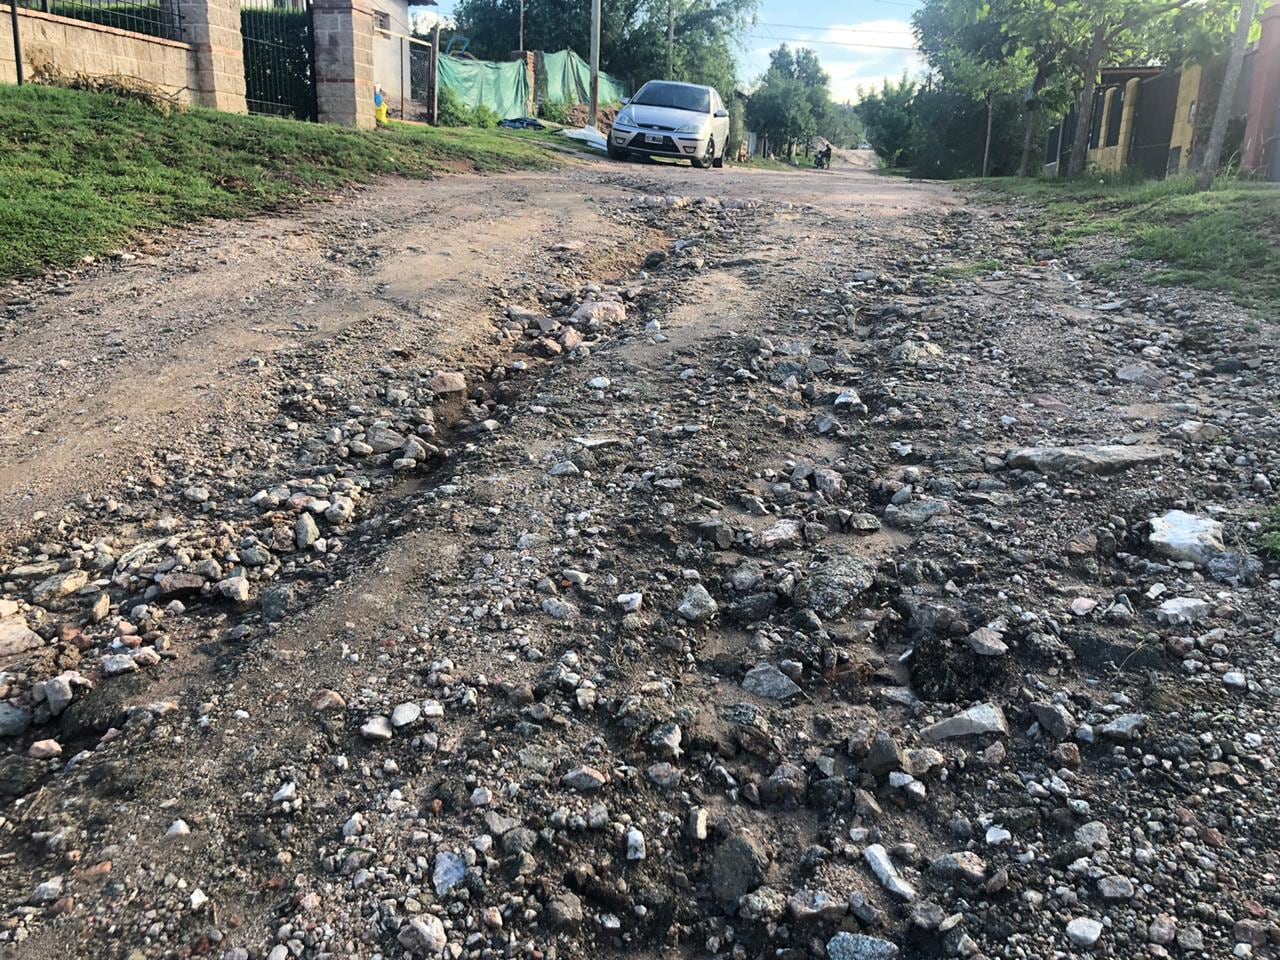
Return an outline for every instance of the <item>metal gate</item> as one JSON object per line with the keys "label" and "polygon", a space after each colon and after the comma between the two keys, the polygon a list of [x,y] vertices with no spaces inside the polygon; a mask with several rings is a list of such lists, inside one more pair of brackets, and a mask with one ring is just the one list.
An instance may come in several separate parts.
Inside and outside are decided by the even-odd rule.
{"label": "metal gate", "polygon": [[1130,164],[1154,178],[1165,178],[1170,166],[1170,149],[1180,82],[1180,71],[1170,71],[1141,81],[1138,89],[1136,109],[1134,113]]}
{"label": "metal gate", "polygon": [[252,113],[311,120],[317,119],[317,109],[314,55],[314,30],[310,0],[241,0],[241,19],[248,109]]}

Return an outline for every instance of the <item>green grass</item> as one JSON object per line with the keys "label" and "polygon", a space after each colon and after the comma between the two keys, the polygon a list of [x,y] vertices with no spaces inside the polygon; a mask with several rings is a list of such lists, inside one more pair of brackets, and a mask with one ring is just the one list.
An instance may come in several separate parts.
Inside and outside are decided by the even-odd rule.
{"label": "green grass", "polygon": [[45,87],[0,85],[0,278],[28,275],[116,249],[140,231],[210,217],[238,217],[326,194],[343,185],[393,175],[428,177],[450,170],[499,171],[548,167],[555,162],[553,154],[539,145],[497,130],[423,128],[403,125],[368,133],[274,118],[236,116],[201,109],[166,117],[142,104],[105,95]]}
{"label": "green grass", "polygon": [[1257,547],[1260,552],[1275,560],[1280,560],[1280,507],[1273,507],[1262,516],[1262,527],[1256,542]]}
{"label": "green grass", "polygon": [[970,279],[1002,269],[1004,265],[1001,261],[993,259],[985,259],[965,264],[961,264],[940,268],[933,274],[936,278],[957,280]]}
{"label": "green grass", "polygon": [[1212,191],[1195,193],[1190,178],[1142,181],[1130,177],[1092,178],[1074,180],[998,179],[972,182],[987,190],[1033,198],[1043,209],[1042,228],[1055,248],[1067,249],[1099,236],[1117,236],[1128,240],[1132,257],[1152,264],[1147,278],[1157,283],[1190,286],[1224,293],[1243,304],[1257,307],[1280,304],[1280,189],[1273,185],[1221,179]]}

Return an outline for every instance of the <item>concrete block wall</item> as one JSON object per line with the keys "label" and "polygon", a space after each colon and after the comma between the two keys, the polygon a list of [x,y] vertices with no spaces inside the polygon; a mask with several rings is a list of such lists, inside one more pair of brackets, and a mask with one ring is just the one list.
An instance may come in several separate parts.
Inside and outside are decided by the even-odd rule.
{"label": "concrete block wall", "polygon": [[239,0],[177,0],[185,38],[191,45],[195,56],[198,79],[199,101],[201,105],[228,112],[247,113],[241,17]]}
{"label": "concrete block wall", "polygon": [[[235,113],[247,113],[240,0],[175,0],[182,19],[184,41],[172,41],[23,8],[18,9],[25,71],[29,77],[33,64],[48,60],[67,72],[122,74],[145,80],[189,103]],[[315,0],[314,10],[317,97],[320,121],[361,129],[374,128],[374,19],[368,0]],[[16,82],[9,6],[0,5],[0,82]]]}
{"label": "concrete block wall", "polygon": [[[149,36],[19,7],[18,13],[24,72],[28,78],[37,63],[53,63],[66,73],[78,72],[102,75],[120,74],[144,80],[190,104],[203,102],[199,75],[195,68],[195,53],[191,44]],[[15,83],[17,76],[9,6],[0,5],[0,82]]]}
{"label": "concrete block wall", "polygon": [[366,0],[314,0],[313,11],[317,101],[320,121],[358,129],[372,129],[375,125],[373,97],[375,82],[373,54],[374,34],[373,10]]}

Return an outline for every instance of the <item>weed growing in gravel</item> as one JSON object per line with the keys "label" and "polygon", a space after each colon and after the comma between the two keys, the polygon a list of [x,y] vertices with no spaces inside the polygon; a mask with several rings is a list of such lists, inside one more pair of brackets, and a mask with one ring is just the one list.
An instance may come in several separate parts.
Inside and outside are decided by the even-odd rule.
{"label": "weed growing in gravel", "polygon": [[1257,547],[1260,552],[1272,559],[1280,560],[1280,507],[1275,507],[1266,512],[1262,519],[1262,528],[1257,539]]}

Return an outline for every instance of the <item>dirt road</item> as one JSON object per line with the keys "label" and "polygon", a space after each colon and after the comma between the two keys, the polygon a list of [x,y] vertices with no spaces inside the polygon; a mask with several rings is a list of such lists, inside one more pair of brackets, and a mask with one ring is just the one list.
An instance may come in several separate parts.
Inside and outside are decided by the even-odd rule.
{"label": "dirt road", "polygon": [[857,165],[789,174],[586,163],[552,174],[389,183],[298,214],[159,236],[137,255],[8,292],[0,329],[0,950],[15,957],[647,957],[1186,956],[1273,955],[1277,933],[1275,764],[1279,573],[1251,547],[1280,469],[1276,327],[1204,297],[1084,281],[1005,209],[987,209],[947,187],[882,178]]}

